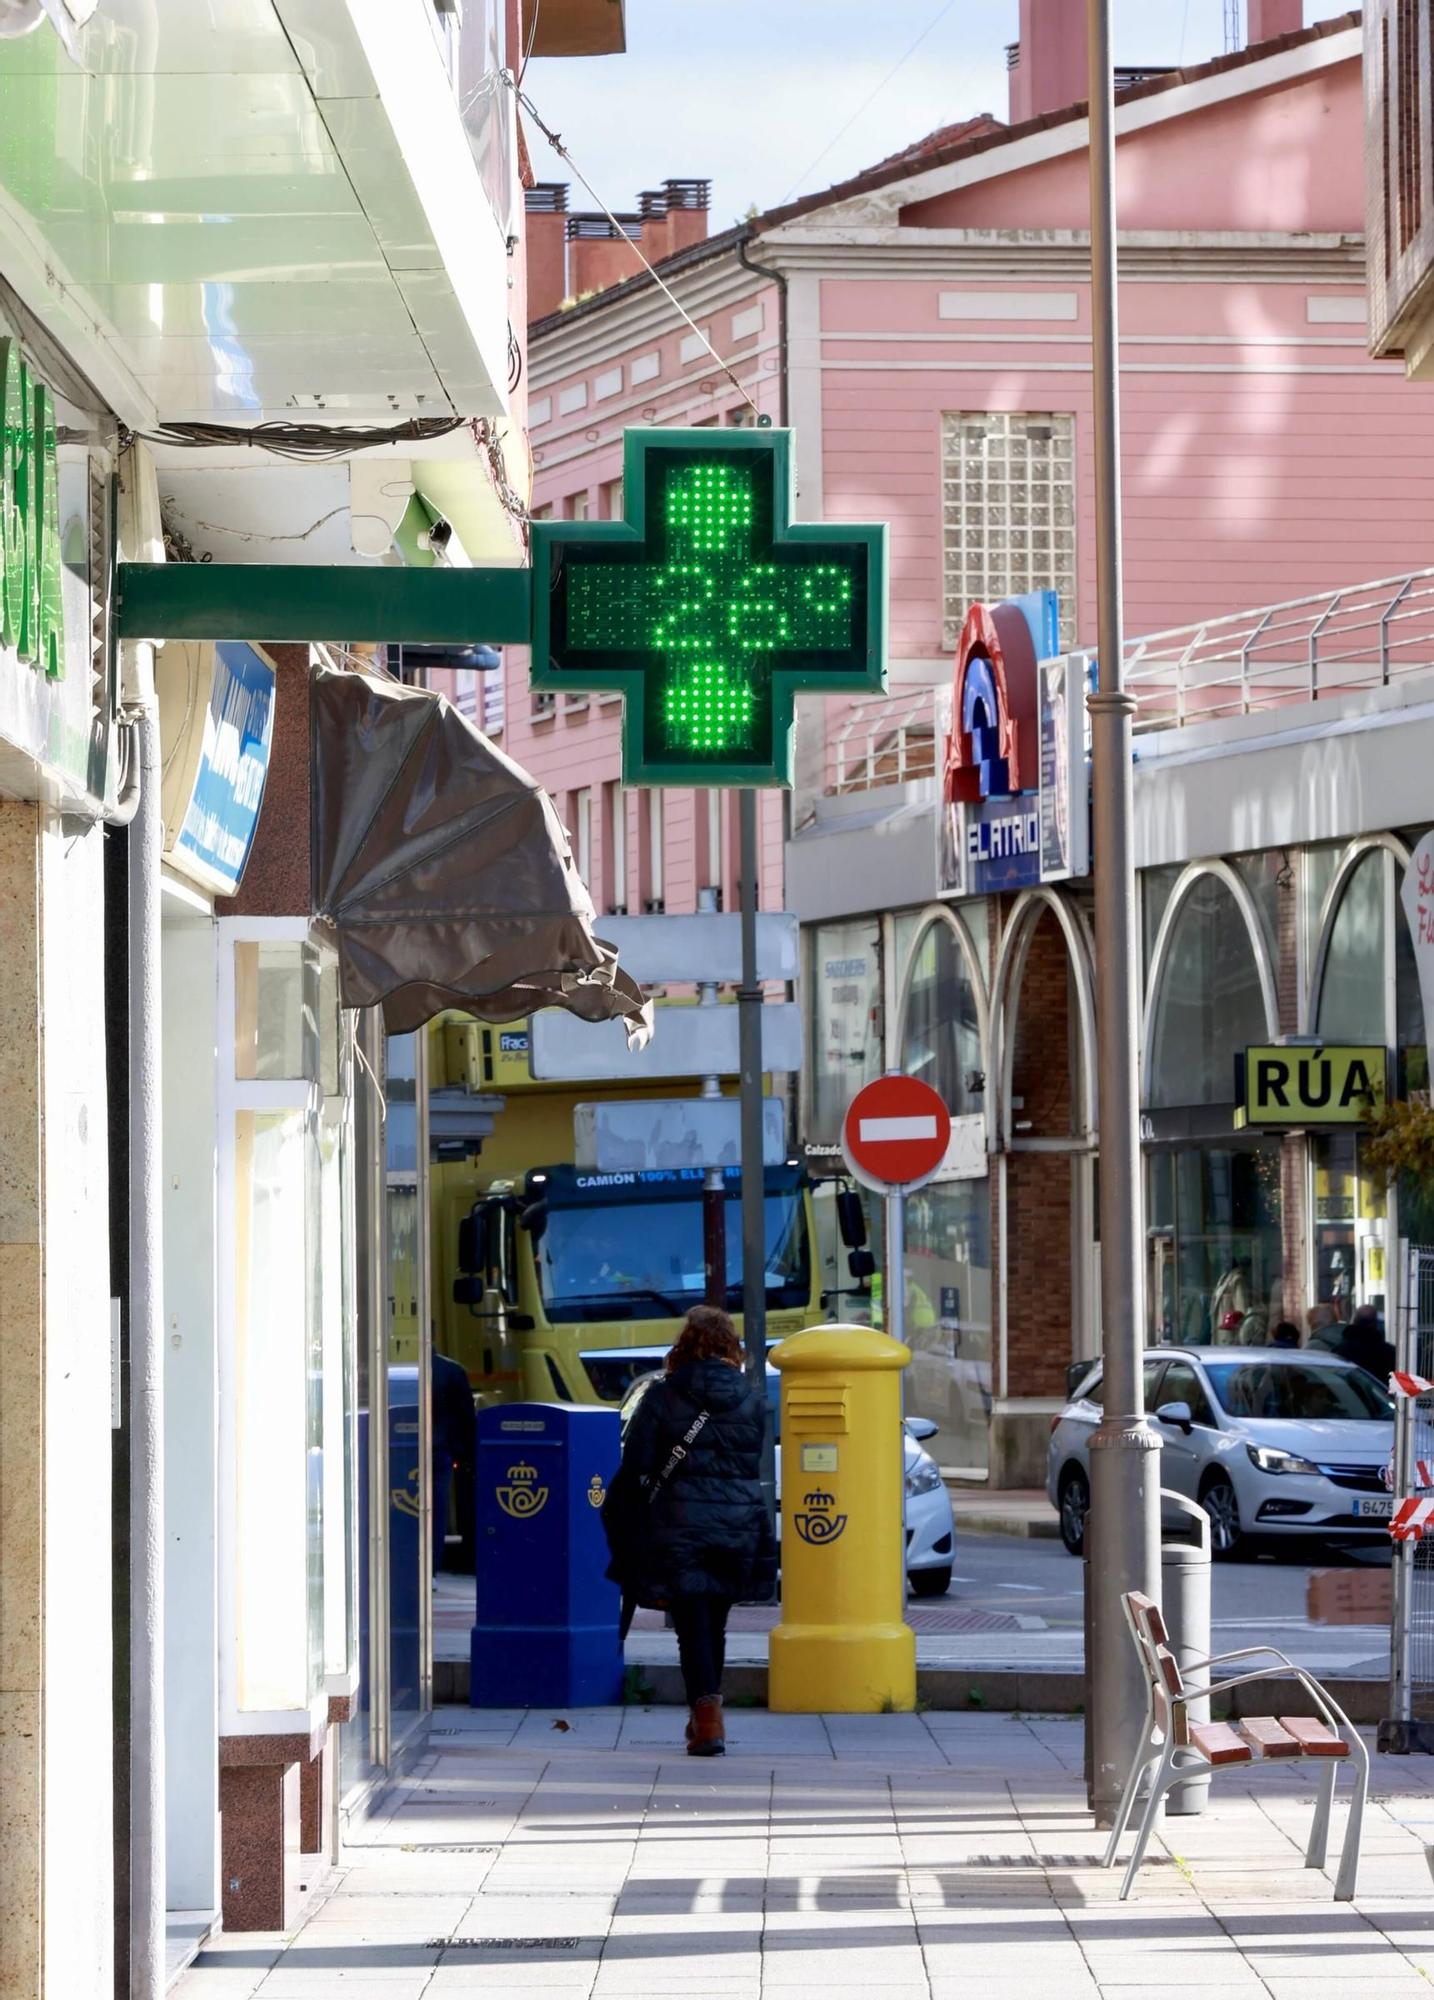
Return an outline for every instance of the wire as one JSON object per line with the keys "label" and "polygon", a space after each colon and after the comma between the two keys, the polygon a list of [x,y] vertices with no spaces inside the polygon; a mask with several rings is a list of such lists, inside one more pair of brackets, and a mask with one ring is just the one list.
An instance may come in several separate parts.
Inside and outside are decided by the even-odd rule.
{"label": "wire", "polygon": [[532,0],[532,18],[526,47],[518,74],[517,87],[521,88],[534,47],[541,8],[541,0]]}
{"label": "wire", "polygon": [[297,461],[321,461],[340,458],[356,450],[404,442],[425,442],[448,435],[466,424],[463,417],[410,419],[389,427],[346,427],[276,421],[253,427],[234,427],[199,421],[162,424],[157,431],[138,433],[150,441],[189,448],[217,448],[246,445]]}
{"label": "wire", "polygon": [[780,208],[803,185],[846,135],[952,9],[957,0],[944,0],[937,13],[892,67],[847,120],[827,145],[800,175],[775,206]]}
{"label": "wire", "polygon": [[[639,243],[626,236],[628,231],[598,194],[576,163],[560,137],[544,121],[529,98],[514,81],[511,86],[519,104],[532,120],[554,151],[575,176],[613,228],[626,238],[645,271],[651,277],[733,387],[762,422],[762,413],[756,401],[735,373],[731,365],[720,356],[706,333],[696,323],[645,255]],[[947,0],[948,8],[955,0]]]}

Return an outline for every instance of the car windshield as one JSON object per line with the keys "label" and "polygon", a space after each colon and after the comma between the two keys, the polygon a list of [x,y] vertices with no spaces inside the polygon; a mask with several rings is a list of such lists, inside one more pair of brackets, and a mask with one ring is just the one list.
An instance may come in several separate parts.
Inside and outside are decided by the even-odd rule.
{"label": "car windshield", "polygon": [[1229,1415],[1240,1418],[1305,1421],[1327,1419],[1389,1422],[1394,1408],[1388,1395],[1375,1378],[1357,1367],[1313,1366],[1266,1359],[1241,1363],[1206,1363],[1206,1373],[1217,1400]]}
{"label": "car windshield", "polygon": [[[680,1318],[705,1296],[701,1189],[690,1199],[655,1199],[550,1207],[536,1254],[545,1310],[551,1322]],[[794,1190],[765,1197],[767,1303],[776,1308],[806,1305],[810,1294],[809,1247],[802,1196]],[[739,1195],[734,1189],[726,1201],[726,1252],[728,1305],[741,1307],[742,1239]]]}

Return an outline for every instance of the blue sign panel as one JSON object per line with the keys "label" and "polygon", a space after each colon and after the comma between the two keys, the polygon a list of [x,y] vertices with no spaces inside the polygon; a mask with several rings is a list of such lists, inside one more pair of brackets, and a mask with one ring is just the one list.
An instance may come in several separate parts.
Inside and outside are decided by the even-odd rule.
{"label": "blue sign panel", "polygon": [[215,665],[201,753],[189,805],[174,847],[183,853],[188,868],[223,895],[237,890],[252,846],[263,795],[272,744],[275,675],[273,669],[250,645],[227,641],[214,647]]}

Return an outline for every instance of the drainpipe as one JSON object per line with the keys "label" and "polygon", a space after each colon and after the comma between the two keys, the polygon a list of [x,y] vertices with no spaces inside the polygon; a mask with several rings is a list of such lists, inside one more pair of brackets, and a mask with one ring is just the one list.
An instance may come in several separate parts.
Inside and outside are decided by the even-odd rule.
{"label": "drainpipe", "polygon": [[165,1985],[166,1899],[163,1590],[163,1534],[164,1528],[160,1073],[160,870],[163,838],[159,723],[153,700],[153,650],[147,646],[134,649],[148,658],[135,664],[149,682],[149,705],[131,730],[139,777],[139,801],[129,829],[128,891],[130,1031],[130,1308],[129,1319],[131,1467],[130,1519],[131,1689],[130,1783],[131,1787],[131,2000],[162,2000]]}

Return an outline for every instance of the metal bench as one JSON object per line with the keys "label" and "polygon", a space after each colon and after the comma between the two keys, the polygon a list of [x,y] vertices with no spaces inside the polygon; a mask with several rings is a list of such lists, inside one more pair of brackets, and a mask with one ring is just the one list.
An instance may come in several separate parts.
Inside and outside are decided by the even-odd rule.
{"label": "metal bench", "polygon": [[[1146,1730],[1130,1772],[1102,1865],[1111,1867],[1143,1786],[1147,1788],[1143,1814],[1120,1892],[1122,1902],[1130,1892],[1166,1794],[1176,1784],[1193,1776],[1264,1762],[1312,1759],[1321,1765],[1314,1817],[1306,1853],[1306,1867],[1323,1868],[1326,1859],[1331,1811],[1339,1764],[1347,1761],[1353,1768],[1353,1795],[1335,1888],[1335,1900],[1351,1901],[1355,1892],[1363,1812],[1369,1777],[1368,1752],[1358,1733],[1319,1682],[1272,1647],[1250,1647],[1196,1661],[1200,1681],[1186,1681],[1171,1649],[1159,1607],[1142,1593],[1130,1592],[1122,1600],[1147,1685]],[[1218,1690],[1210,1678],[1213,1668],[1259,1657],[1276,1663],[1221,1680],[1219,1692],[1253,1681],[1286,1676],[1306,1689],[1318,1716],[1259,1716],[1228,1723],[1195,1721],[1188,1715],[1189,1704]]]}

